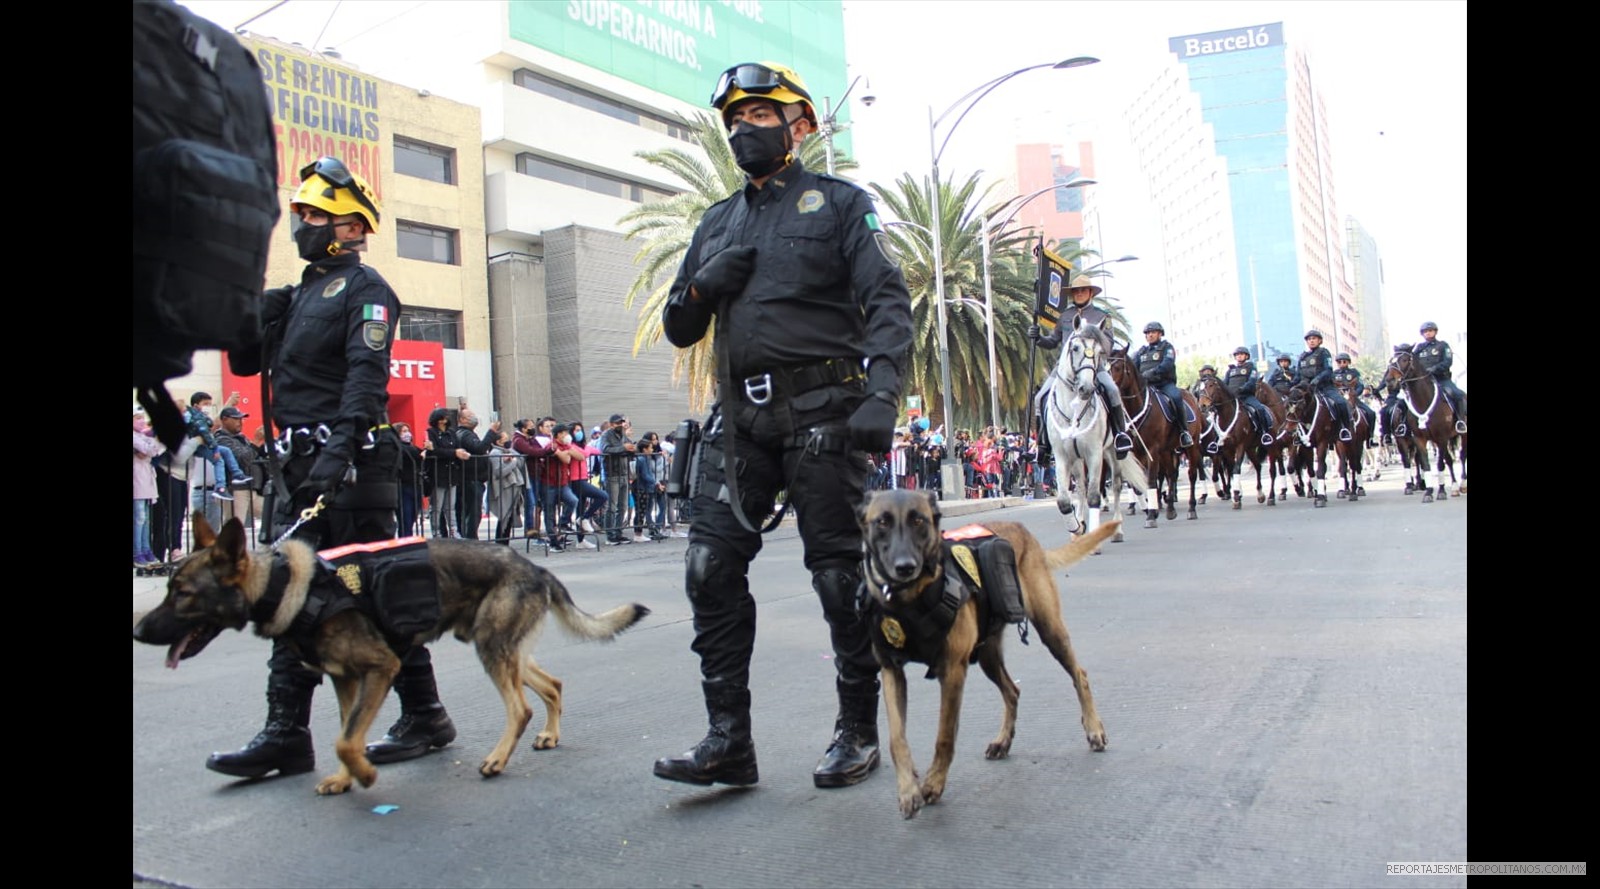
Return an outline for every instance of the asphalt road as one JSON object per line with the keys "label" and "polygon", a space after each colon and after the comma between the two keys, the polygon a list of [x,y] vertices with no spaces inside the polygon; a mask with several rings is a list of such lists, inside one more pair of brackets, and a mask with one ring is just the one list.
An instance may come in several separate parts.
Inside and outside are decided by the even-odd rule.
{"label": "asphalt road", "polygon": [[[1272,508],[1248,500],[1238,512],[1212,499],[1194,521],[1128,522],[1127,539],[1061,575],[1065,616],[1109,733],[1109,750],[1092,754],[1084,740],[1070,683],[1042,646],[1007,641],[1008,666],[1023,690],[1016,741],[1008,761],[985,762],[982,750],[999,725],[999,693],[974,669],[967,686],[961,732],[945,798],[909,822],[899,817],[890,762],[857,788],[818,791],[808,774],[828,741],[834,707],[829,640],[791,524],[772,534],[751,572],[760,620],[752,681],[761,783],[752,789],[699,789],[653,778],[652,760],[691,747],[706,727],[681,572],[683,540],[542,558],[590,612],[637,600],[654,612],[613,644],[574,643],[553,623],[536,649],[541,666],[566,683],[561,746],[536,753],[526,737],[503,776],[486,782],[475,769],[503,726],[503,710],[469,647],[445,639],[433,647],[441,693],[461,734],[450,748],[413,762],[381,767],[376,786],[325,799],[313,795],[317,775],[332,772],[337,702],[324,684],[312,720],[319,769],[312,774],[254,782],[231,780],[203,769],[206,754],[245,743],[262,725],[267,643],[247,633],[227,633],[176,672],[163,669],[163,651],[133,643],[132,847],[134,883],[192,887],[459,886],[1348,886],[1463,885],[1464,877],[1386,877],[1386,861],[1467,861],[1467,497],[1422,504],[1392,470],[1357,504],[1335,499],[1323,510],[1300,498]],[[938,686],[910,673],[909,734],[916,762],[926,768],[935,732]],[[1049,544],[1065,533],[1052,502],[953,517],[946,525],[997,517],[1023,522]],[[392,695],[377,727],[398,715]]]}

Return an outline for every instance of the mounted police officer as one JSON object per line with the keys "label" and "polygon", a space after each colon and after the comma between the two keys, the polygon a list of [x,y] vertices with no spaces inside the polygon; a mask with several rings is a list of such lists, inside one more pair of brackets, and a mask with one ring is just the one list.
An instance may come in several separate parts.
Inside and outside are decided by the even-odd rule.
{"label": "mounted police officer", "polygon": [[1248,348],[1241,345],[1232,352],[1236,364],[1229,366],[1222,379],[1222,384],[1250,413],[1256,429],[1261,430],[1260,441],[1262,445],[1269,446],[1273,443],[1271,414],[1256,396],[1256,386],[1260,379]]}
{"label": "mounted police officer", "polygon": [[1187,448],[1193,446],[1193,440],[1187,428],[1188,422],[1182,391],[1177,384],[1175,349],[1171,343],[1163,339],[1164,329],[1160,323],[1152,321],[1143,328],[1148,343],[1139,349],[1133,359],[1140,375],[1147,385],[1160,390],[1171,400],[1176,424],[1180,428],[1179,448]]}
{"label": "mounted police officer", "polygon": [[[237,375],[268,374],[270,419],[283,431],[276,448],[284,461],[273,477],[273,525],[283,530],[327,494],[326,506],[294,534],[317,548],[391,539],[395,536],[400,450],[386,413],[393,330],[402,308],[396,293],[376,271],[360,262],[369,235],[377,234],[381,211],[370,187],[336,158],[324,157],[300,170],[302,184],[290,202],[295,243],[307,266],[298,285],[267,290],[262,303],[263,347],[230,351],[230,365]],[[205,764],[212,770],[239,777],[260,777],[274,770],[284,775],[311,771],[315,760],[308,726],[313,693],[322,678],[302,665],[288,644],[278,640],[269,661],[267,725],[248,745],[233,753],[214,753]],[[453,741],[455,730],[438,699],[428,650],[418,645],[406,655],[395,686],[402,702],[402,718],[383,741],[367,749],[376,764],[410,758]]]}
{"label": "mounted police officer", "polygon": [[1286,396],[1296,381],[1296,377],[1292,367],[1293,357],[1286,353],[1279,352],[1275,361],[1276,367],[1267,374],[1266,383],[1282,396]]}
{"label": "mounted police officer", "polygon": [[1319,394],[1327,399],[1335,420],[1339,425],[1339,441],[1352,441],[1348,405],[1333,383],[1333,367],[1329,350],[1322,345],[1323,337],[1320,329],[1312,328],[1305,335],[1307,350],[1302,353],[1297,364],[1297,382],[1305,384],[1314,394]]}
{"label": "mounted police officer", "polygon": [[[1390,438],[1408,435],[1408,429],[1404,417],[1404,410],[1399,401],[1400,383],[1384,379],[1384,400],[1379,412],[1381,435]],[[1414,346],[1408,342],[1394,345],[1393,354],[1411,353]]]}
{"label": "mounted police officer", "polygon": [[1459,389],[1451,380],[1452,350],[1446,341],[1437,339],[1438,327],[1436,323],[1429,321],[1423,323],[1419,331],[1424,340],[1414,346],[1413,353],[1419,365],[1433,377],[1455,414],[1455,429],[1459,435],[1467,432],[1466,418],[1467,414],[1466,393]]}
{"label": "mounted police officer", "polygon": [[912,331],[909,295],[898,265],[882,248],[882,226],[866,193],[850,182],[809,171],[798,160],[798,146],[818,127],[813,102],[797,73],[772,63],[743,63],[723,71],[711,100],[727,127],[733,157],[749,177],[745,188],[706,210],[672,285],[662,319],[665,336],[681,349],[701,341],[715,317],[719,391],[692,473],[693,516],[686,556],[686,591],[691,605],[710,732],[689,751],[655,761],[657,777],[694,784],[754,785],[758,779],[750,713],[749,666],[755,638],[756,608],[746,575],[763,542],[754,523],[767,516],[782,490],[800,515],[804,557],[831,633],[839,706],[832,741],[812,774],[816,787],[842,787],[863,781],[879,763],[877,724],[879,671],[864,621],[856,610],[861,542],[855,511],[863,499],[870,454],[891,449]]}
{"label": "mounted police officer", "polygon": [[1363,384],[1359,370],[1351,366],[1351,356],[1346,352],[1340,352],[1335,356],[1336,368],[1333,374],[1334,385],[1342,393],[1354,393],[1356,397],[1356,404],[1366,417],[1370,440],[1371,430],[1375,429],[1375,415],[1360,397],[1365,387]]}
{"label": "mounted police officer", "polygon": [[[1037,325],[1029,325],[1028,334],[1041,348],[1056,349],[1062,344],[1062,329],[1073,330],[1084,324],[1096,326],[1110,334],[1112,330],[1110,314],[1093,304],[1093,298],[1103,291],[1087,275],[1079,274],[1072,279],[1068,291],[1068,305],[1063,308],[1057,327],[1047,334],[1041,335]],[[1110,419],[1115,434],[1114,445],[1119,460],[1131,452],[1132,442],[1127,433],[1127,420],[1120,393],[1106,368],[1102,367],[1096,375],[1096,385],[1107,405]],[[1047,376],[1035,401],[1036,411],[1040,419],[1038,435],[1041,459],[1050,452],[1047,418],[1047,404],[1054,378]]]}

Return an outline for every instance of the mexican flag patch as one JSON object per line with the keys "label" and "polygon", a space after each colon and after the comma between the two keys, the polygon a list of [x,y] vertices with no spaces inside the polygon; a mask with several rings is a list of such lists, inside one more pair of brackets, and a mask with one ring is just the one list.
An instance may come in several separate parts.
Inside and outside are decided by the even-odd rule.
{"label": "mexican flag patch", "polygon": [[368,304],[363,306],[362,320],[388,322],[387,309],[385,306],[372,304]]}

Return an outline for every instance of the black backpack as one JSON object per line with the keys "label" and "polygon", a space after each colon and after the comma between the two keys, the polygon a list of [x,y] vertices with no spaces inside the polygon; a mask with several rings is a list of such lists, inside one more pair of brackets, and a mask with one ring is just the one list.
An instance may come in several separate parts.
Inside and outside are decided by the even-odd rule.
{"label": "black backpack", "polygon": [[182,434],[181,414],[164,391],[163,381],[190,372],[194,350],[248,347],[259,342],[259,309],[271,234],[280,213],[274,122],[261,70],[252,54],[224,29],[167,0],[134,0],[132,5],[133,77],[133,324],[133,383],[159,437],[173,448]]}

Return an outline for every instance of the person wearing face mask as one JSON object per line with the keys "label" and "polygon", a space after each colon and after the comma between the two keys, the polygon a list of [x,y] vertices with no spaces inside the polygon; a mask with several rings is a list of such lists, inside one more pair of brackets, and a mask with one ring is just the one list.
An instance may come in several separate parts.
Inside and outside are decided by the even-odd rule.
{"label": "person wearing face mask", "polygon": [[[379,233],[380,209],[373,189],[335,157],[323,157],[299,170],[300,184],[290,203],[294,241],[306,265],[299,284],[266,291],[262,306],[262,342],[229,351],[230,367],[241,376],[265,373],[263,411],[283,461],[270,469],[273,537],[294,524],[303,511],[321,502],[323,509],[293,532],[316,549],[395,538],[399,497],[400,444],[387,416],[390,355],[401,308],[399,297],[379,273],[360,261],[371,237]],[[254,779],[275,771],[288,776],[314,768],[313,748],[308,726],[313,694],[322,677],[301,664],[292,647],[279,640],[269,660],[266,727],[248,744],[236,752],[212,754],[206,768],[229,775]],[[452,741],[456,732],[438,697],[428,649],[416,645],[405,654],[394,687],[401,701],[401,718],[381,741],[368,747],[368,759],[379,764],[413,758]]]}
{"label": "person wearing face mask", "polygon": [[400,498],[398,509],[398,536],[405,537],[414,535],[422,501],[422,483],[423,473],[422,450],[415,440],[414,432],[408,423],[396,422],[393,427],[399,439],[401,456],[399,482]]}
{"label": "person wearing face mask", "polygon": [[853,183],[808,170],[798,159],[799,145],[818,128],[811,96],[794,70],[771,63],[742,63],[723,72],[710,101],[728,128],[729,147],[748,180],[743,189],[705,210],[670,289],[663,316],[664,335],[684,349],[703,340],[714,318],[720,397],[705,425],[696,466],[687,467],[693,508],[685,576],[709,729],[704,739],[681,755],[656,760],[653,773],[663,779],[701,785],[751,785],[758,780],[752,729],[749,671],[755,636],[756,610],[747,573],[762,544],[761,526],[782,490],[800,517],[804,556],[832,638],[838,706],[831,739],[812,774],[815,786],[833,788],[863,782],[879,763],[877,724],[879,672],[866,625],[855,609],[862,548],[856,509],[863,501],[870,453],[883,454],[892,444],[912,336],[910,298],[898,263],[883,248],[884,231],[868,195]]}

